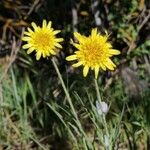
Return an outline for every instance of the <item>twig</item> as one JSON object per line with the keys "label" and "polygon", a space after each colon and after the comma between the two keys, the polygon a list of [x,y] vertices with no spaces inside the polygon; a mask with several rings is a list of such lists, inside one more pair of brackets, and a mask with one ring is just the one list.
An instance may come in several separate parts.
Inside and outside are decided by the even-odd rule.
{"label": "twig", "polygon": [[94,0],[94,1],[91,6],[91,9],[94,15],[95,22],[96,26],[101,26],[102,24],[101,18],[99,17],[100,11],[97,9],[99,2],[98,0]]}
{"label": "twig", "polygon": [[[143,27],[148,21],[150,17],[150,11],[149,11],[147,16],[146,16],[142,22],[139,26],[138,28],[137,35],[137,37],[140,31]],[[132,40],[131,43],[127,44],[130,45],[128,49],[127,54],[129,55],[131,51],[137,47],[136,43],[135,45],[136,41],[134,40]],[[143,13],[143,12],[142,11],[142,13]]]}
{"label": "twig", "polygon": [[150,17],[150,10],[147,16],[146,16],[141,24],[138,29],[139,32],[143,26],[147,23]]}
{"label": "twig", "polygon": [[37,6],[40,1],[41,0],[35,0],[33,4],[29,10],[27,14],[24,18],[26,20],[34,10],[36,6]]}
{"label": "twig", "polygon": [[75,32],[79,30],[77,30],[78,18],[77,9],[75,8],[75,4],[74,0],[72,0],[72,17],[73,31]]}
{"label": "twig", "polygon": [[144,55],[145,64],[146,64],[147,71],[150,77],[150,64],[146,55]]}
{"label": "twig", "polygon": [[[0,83],[1,83],[3,79],[6,75],[9,69],[15,60],[18,52],[21,46],[22,42],[23,41],[19,40],[18,45],[17,47],[17,42],[16,42],[14,37],[13,36],[13,40],[11,54],[9,60],[9,62],[5,69],[3,74],[2,75],[0,79]],[[22,29],[21,38],[23,36],[24,28]]]}
{"label": "twig", "polygon": [[5,111],[6,117],[9,123],[10,127],[12,127],[13,130],[14,128],[14,130],[19,137],[21,137],[21,134],[19,130],[15,125],[13,121],[12,121],[10,116],[8,112],[9,111]]}

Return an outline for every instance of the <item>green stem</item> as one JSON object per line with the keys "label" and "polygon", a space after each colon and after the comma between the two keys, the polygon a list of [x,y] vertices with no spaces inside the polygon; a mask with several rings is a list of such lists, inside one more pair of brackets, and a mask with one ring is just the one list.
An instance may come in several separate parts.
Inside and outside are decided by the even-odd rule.
{"label": "green stem", "polygon": [[52,62],[57,73],[59,79],[62,85],[63,89],[65,93],[69,104],[71,108],[73,114],[77,122],[78,127],[81,132],[87,141],[89,146],[91,147],[91,145],[88,141],[88,139],[85,132],[84,131],[81,124],[76,112],[74,107],[70,96],[65,85],[59,70],[57,65],[54,59],[56,58],[52,58]]}
{"label": "green stem", "polygon": [[72,101],[66,87],[63,80],[59,70],[55,61],[53,57],[52,60],[52,62],[56,71],[60,81],[64,90],[66,96],[69,104],[72,110],[73,114],[76,119],[78,118],[76,112],[72,103]]}
{"label": "green stem", "polygon": [[[107,137],[109,138],[109,133],[107,124],[105,114],[102,113],[102,117],[103,123]],[[95,83],[95,86],[98,100],[101,105],[101,103],[102,101],[99,89],[98,83],[96,79],[94,79]],[[107,147],[105,148],[110,150],[110,148]]]}
{"label": "green stem", "polygon": [[100,91],[99,93],[99,88],[96,78],[95,80],[94,78],[96,91],[98,100],[101,104],[102,99],[101,101]]}

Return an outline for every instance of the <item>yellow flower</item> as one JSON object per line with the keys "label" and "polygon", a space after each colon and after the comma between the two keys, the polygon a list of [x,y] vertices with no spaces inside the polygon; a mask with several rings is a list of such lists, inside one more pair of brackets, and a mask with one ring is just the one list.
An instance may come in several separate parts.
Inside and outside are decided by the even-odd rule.
{"label": "yellow flower", "polygon": [[29,54],[34,51],[36,52],[36,59],[38,60],[43,56],[44,58],[51,55],[56,55],[57,49],[58,48],[62,48],[62,46],[58,43],[63,41],[63,38],[56,38],[56,34],[57,34],[61,31],[59,30],[54,30],[51,26],[51,22],[50,20],[47,24],[46,20],[43,20],[43,22],[42,27],[37,26],[33,21],[31,24],[34,30],[32,30],[29,28],[27,28],[28,32],[25,31],[24,34],[25,35],[22,39],[22,40],[27,42],[28,43],[23,46],[24,49],[28,49],[27,52]]}
{"label": "yellow flower", "polygon": [[77,39],[79,43],[74,43],[73,41],[73,44],[77,49],[73,55],[67,57],[66,60],[68,61],[77,60],[78,62],[74,64],[73,63],[73,67],[78,67],[82,65],[84,66],[83,70],[83,74],[85,78],[86,77],[88,73],[90,68],[95,71],[95,79],[96,77],[97,79],[100,68],[101,68],[104,70],[108,69],[113,70],[117,66],[111,61],[110,57],[114,56],[112,55],[116,55],[120,54],[120,51],[117,50],[112,48],[112,45],[107,41],[108,39],[108,34],[106,33],[107,34],[103,36],[98,33],[97,28],[93,28],[91,32],[91,35],[87,37],[82,35],[81,35],[77,32],[74,33],[75,38]]}

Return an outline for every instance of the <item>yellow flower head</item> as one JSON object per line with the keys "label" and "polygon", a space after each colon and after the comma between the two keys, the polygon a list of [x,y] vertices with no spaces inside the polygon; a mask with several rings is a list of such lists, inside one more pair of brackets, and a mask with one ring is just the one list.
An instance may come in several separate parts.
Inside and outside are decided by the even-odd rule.
{"label": "yellow flower head", "polygon": [[108,34],[106,33],[107,34],[103,36],[98,33],[97,28],[93,28],[91,32],[91,35],[87,37],[82,35],[81,35],[77,32],[74,33],[75,38],[77,39],[79,43],[73,43],[73,44],[77,49],[73,55],[67,57],[66,60],[70,61],[75,60],[79,61],[72,66],[74,67],[78,67],[82,65],[84,66],[83,70],[83,74],[85,78],[86,77],[88,73],[90,68],[95,71],[95,78],[97,78],[99,71],[100,67],[101,68],[104,70],[108,69],[113,70],[117,66],[111,61],[110,57],[114,56],[112,55],[116,55],[120,54],[120,51],[113,49],[111,44],[107,41],[108,39]]}
{"label": "yellow flower head", "polygon": [[27,28],[28,32],[24,32],[24,36],[25,35],[22,39],[22,40],[27,42],[28,43],[23,46],[24,49],[28,49],[27,52],[29,54],[34,51],[36,52],[36,59],[38,60],[43,56],[44,58],[51,55],[56,55],[57,49],[58,48],[62,48],[62,46],[58,43],[63,41],[63,39],[61,38],[56,38],[56,34],[57,34],[61,31],[59,30],[54,30],[51,26],[51,22],[50,20],[47,24],[46,20],[43,20],[43,22],[42,27],[37,26],[33,21],[31,24],[34,30],[32,30],[29,28]]}

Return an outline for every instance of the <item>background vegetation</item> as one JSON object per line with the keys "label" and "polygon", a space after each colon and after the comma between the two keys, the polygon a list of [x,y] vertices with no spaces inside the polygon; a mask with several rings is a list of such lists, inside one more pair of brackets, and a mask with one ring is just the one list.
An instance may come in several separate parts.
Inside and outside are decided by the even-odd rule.
{"label": "background vegetation", "polygon": [[[50,149],[54,150],[93,149],[107,149],[110,142],[112,149],[120,149],[143,150],[150,149],[150,88],[150,1],[148,0],[53,0],[1,0],[0,3],[0,95],[0,149],[28,149]],[[106,30],[110,33],[110,41],[112,41],[113,47],[121,51],[121,55],[114,59],[118,67],[115,72],[101,72],[98,81],[99,88],[102,100],[106,102],[109,106],[109,110],[107,114],[102,116],[97,113],[96,104],[97,96],[94,81],[93,74],[88,75],[87,79],[82,77],[82,69],[73,70],[70,63],[65,62],[65,57],[72,53],[74,50],[70,43],[70,38],[74,38],[72,32],[77,31],[87,36],[93,27],[98,27],[102,33]],[[56,58],[57,64],[64,82],[71,97],[78,119],[74,115],[69,105],[61,84],[50,58],[36,61],[34,54],[29,56],[22,48],[22,43],[21,38],[24,30],[33,21],[40,25],[43,19],[52,20],[54,28],[62,30],[61,36],[66,40],[63,43],[63,49]],[[108,137],[106,133],[106,125],[108,128]]]}

